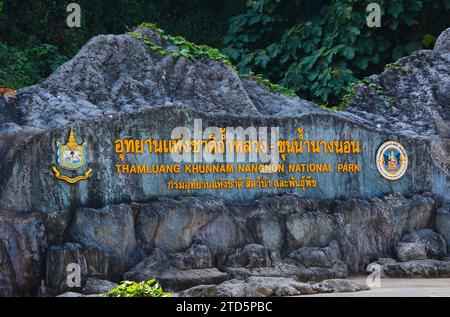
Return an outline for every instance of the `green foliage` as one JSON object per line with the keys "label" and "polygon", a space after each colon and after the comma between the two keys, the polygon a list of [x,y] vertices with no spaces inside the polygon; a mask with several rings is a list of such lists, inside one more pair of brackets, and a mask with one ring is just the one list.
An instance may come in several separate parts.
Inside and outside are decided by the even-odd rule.
{"label": "green foliage", "polygon": [[386,64],[384,68],[385,70],[392,69],[403,74],[405,74],[411,71],[412,70],[408,67],[398,65],[400,64],[394,63],[388,63],[390,64]]}
{"label": "green foliage", "polygon": [[350,84],[372,73],[381,71],[383,65],[421,48],[430,48],[439,33],[449,25],[450,1],[420,0],[390,1],[376,1],[382,6],[382,28],[370,28],[366,26],[366,6],[373,1],[341,0],[290,1],[286,0],[254,0],[247,2],[246,12],[231,19],[228,35],[223,39],[225,47],[222,51],[234,61],[241,72],[255,71],[280,84],[295,91],[302,97],[320,103],[325,103],[330,107],[339,105],[347,92]]}
{"label": "green foliage", "polygon": [[436,37],[431,34],[428,33],[424,35],[422,39],[422,43],[425,48],[428,48],[436,42]]}
{"label": "green foliage", "polygon": [[147,281],[143,281],[138,283],[131,281],[124,281],[118,286],[112,290],[102,295],[104,296],[113,297],[169,297],[172,295],[169,293],[165,293],[157,282],[154,279]]}
{"label": "green foliage", "polygon": [[67,60],[65,56],[61,55],[57,48],[55,46],[47,44],[43,44],[29,49],[19,50],[0,43],[0,87],[7,87],[16,89],[34,84],[49,76],[57,67]]}
{"label": "green foliage", "polygon": [[0,0],[0,42],[19,48],[33,47],[43,43],[48,43],[59,47],[64,55],[71,57],[92,37],[99,34],[122,34],[144,21],[155,21],[172,34],[181,35],[194,42],[217,46],[221,45],[222,37],[226,34],[229,18],[245,9],[245,0],[213,0],[179,0],[175,1],[165,0],[78,0],[73,2],[80,4],[82,16],[81,18],[82,28],[67,28],[66,23],[66,7],[71,1],[51,0]]}

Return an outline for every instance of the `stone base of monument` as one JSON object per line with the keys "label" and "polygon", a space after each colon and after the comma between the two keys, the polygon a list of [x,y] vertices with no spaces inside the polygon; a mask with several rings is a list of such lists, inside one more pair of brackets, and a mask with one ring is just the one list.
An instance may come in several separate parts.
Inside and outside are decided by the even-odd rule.
{"label": "stone base of monument", "polygon": [[[446,256],[446,241],[441,235],[431,230],[437,205],[431,194],[407,196],[394,195],[366,200],[353,198],[325,201],[301,198],[297,195],[288,195],[265,197],[252,204],[232,204],[216,199],[189,197],[178,199],[161,198],[149,203],[112,205],[99,209],[79,208],[72,219],[65,218],[65,213],[43,216],[42,214],[3,216],[2,230],[9,233],[9,248],[21,247],[22,256],[15,262],[26,272],[39,272],[40,264],[45,261],[44,285],[48,296],[68,291],[80,292],[91,284],[90,278],[115,281],[126,279],[139,281],[156,278],[166,290],[177,292],[201,285],[218,285],[227,288],[247,289],[242,284],[266,280],[294,283],[293,289],[305,287],[315,292],[319,291],[315,284],[323,280],[342,279],[352,275],[368,274],[365,269],[372,261],[390,256],[407,262],[380,261],[386,276],[423,277],[449,277],[450,262],[438,261]],[[71,263],[81,263],[82,284],[79,289],[67,287],[67,266]],[[17,286],[35,292],[41,282],[37,273],[34,277],[26,274]],[[48,236],[48,250],[43,260],[38,238]],[[214,293],[209,286],[207,292],[204,287],[196,288],[195,292]],[[10,271],[2,271],[5,278],[11,278]],[[266,294],[278,294],[275,288]],[[20,250],[11,248],[10,254]]]}

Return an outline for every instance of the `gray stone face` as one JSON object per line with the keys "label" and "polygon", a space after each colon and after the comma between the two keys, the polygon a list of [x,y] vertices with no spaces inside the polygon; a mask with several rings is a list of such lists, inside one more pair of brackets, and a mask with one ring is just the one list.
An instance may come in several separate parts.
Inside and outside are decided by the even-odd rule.
{"label": "gray stone face", "polygon": [[223,257],[220,262],[222,266],[231,267],[246,267],[250,268],[263,267],[268,267],[276,265],[279,261],[278,256],[268,249],[261,245],[255,244],[249,244],[241,248],[237,248],[234,252]]}
{"label": "gray stone face", "polygon": [[136,227],[136,233],[139,240],[145,245],[154,245],[155,236],[159,221],[159,213],[155,210],[153,210],[151,205],[133,204],[132,207],[136,211],[137,215],[135,219]]}
{"label": "gray stone face", "polygon": [[194,269],[198,269],[213,268],[215,265],[214,257],[210,250],[208,246],[202,245],[194,244],[187,250],[183,252],[177,253],[173,253],[169,255],[169,260],[172,265],[181,270]]}
{"label": "gray stone face", "polygon": [[[410,197],[394,196],[368,201],[359,199],[333,200],[327,202],[302,198],[296,195],[265,197],[251,205],[245,205],[247,213],[244,218],[240,211],[245,207],[234,204],[232,208],[226,201],[190,197],[178,200],[162,198],[146,205],[139,210],[157,210],[169,201],[171,221],[160,221],[155,231],[153,222],[148,222],[151,231],[166,233],[165,237],[171,241],[181,242],[185,240],[186,231],[171,231],[174,223],[185,223],[187,206],[197,206],[189,211],[189,219],[202,220],[189,233],[187,248],[177,243],[165,244],[165,249],[160,249],[156,238],[152,244],[146,244],[149,240],[143,236],[137,243],[141,248],[154,251],[125,274],[125,278],[139,281],[156,277],[163,285],[176,290],[202,284],[209,284],[213,281],[223,280],[229,277],[245,279],[251,276],[294,277],[302,281],[318,281],[331,278],[343,278],[352,273],[362,273],[370,262],[380,257],[390,255],[395,245],[405,233],[427,227],[432,223],[434,200],[429,196],[414,195]],[[332,233],[328,241],[316,241],[325,244],[321,247],[312,247],[309,237],[301,239],[286,235],[276,244],[260,239],[256,232],[239,227],[241,223],[250,222],[258,215],[263,218],[281,210],[279,224],[281,233],[293,214],[301,213],[333,220],[330,224]],[[229,244],[229,236],[223,240],[213,239],[205,232],[215,233],[208,229],[209,224],[215,227],[216,219],[222,219],[223,214],[216,212],[217,206],[230,211],[228,215],[236,225],[230,232],[239,232],[238,236],[242,237],[241,247],[236,247],[237,240]],[[318,235],[321,229],[315,222],[307,222],[302,224],[301,230],[311,232]],[[103,246],[97,245],[105,254],[114,259],[115,252]],[[142,222],[134,224],[143,232],[148,232]],[[108,211],[120,213],[121,209],[116,206],[111,206]],[[107,278],[112,275],[100,272],[99,278]],[[273,245],[292,246],[283,248],[274,249]],[[367,213],[360,213],[361,206],[365,206]],[[128,262],[119,257],[119,262],[123,264]],[[374,234],[377,238],[377,243],[372,242]],[[204,215],[209,215],[206,222]],[[115,239],[123,239],[117,235]],[[91,230],[88,225],[85,230]]]}
{"label": "gray stone face", "polygon": [[[328,112],[307,101],[273,93],[255,82],[241,79],[231,68],[216,60],[190,60],[159,55],[130,35],[101,35],[90,40],[71,61],[63,65],[41,84],[19,90],[16,99],[0,96],[0,295],[35,294],[42,280],[53,291],[65,291],[66,266],[73,261],[81,265],[83,279],[92,277],[114,281],[127,277],[140,280],[155,277],[170,288],[182,289],[201,284],[218,284],[230,278],[292,277],[304,281],[329,279],[364,272],[367,264],[380,258],[392,258],[399,249],[404,260],[423,256],[415,245],[413,255],[396,247],[406,243],[422,244],[428,258],[442,258],[446,252],[439,234],[449,243],[448,215],[450,155],[450,83],[447,29],[437,40],[434,51],[420,51],[402,59],[379,75],[371,75],[371,81],[393,96],[393,104],[368,86],[361,84],[343,112]],[[340,162],[360,164],[360,173],[315,173],[318,189],[287,189],[171,191],[164,185],[171,180],[211,180],[213,175],[181,173],[177,174],[129,175],[116,173],[114,165],[121,162],[114,152],[115,139],[142,138],[170,139],[172,128],[179,126],[193,127],[194,119],[203,119],[203,127],[280,127],[281,139],[297,139],[297,127],[304,128],[304,140],[360,140],[362,153],[345,155],[306,153],[300,156],[287,155],[285,163],[325,162],[334,165]],[[50,169],[55,164],[56,140],[66,142],[69,128],[74,128],[78,142],[88,141],[88,162],[93,171],[89,180],[72,185],[56,180]],[[386,181],[376,170],[376,150],[385,140],[396,140],[405,147],[409,158],[408,171],[399,181]],[[386,263],[393,272],[426,272],[431,276],[446,274],[444,262]],[[153,153],[145,156],[127,155],[127,161],[142,164],[170,164],[171,158]],[[255,294],[231,281],[223,292],[229,294]],[[268,288],[267,294],[293,294],[296,288],[288,283],[276,290]],[[137,30],[163,47],[168,46],[153,31]],[[289,177],[287,173],[259,173],[270,179]],[[437,234],[423,234],[422,229],[435,229]],[[244,172],[222,177],[245,177]],[[415,231],[418,236],[402,237]]]}
{"label": "gray stone face", "polygon": [[[185,252],[184,254],[170,255],[169,256],[159,249],[155,249],[151,255],[135,266],[124,275],[126,279],[138,281],[148,280],[156,278],[165,289],[177,291],[189,288],[193,286],[204,284],[218,284],[228,279],[228,274],[220,271],[215,268],[199,268],[199,263],[191,262],[193,253],[201,248],[197,247],[190,252]],[[181,269],[175,266],[183,267]]]}
{"label": "gray stone face", "polygon": [[263,278],[255,277],[250,277],[244,281],[236,280],[230,280],[218,285],[203,285],[191,288],[178,294],[182,297],[261,297],[284,296],[306,295],[320,293],[345,292],[352,292],[364,290],[365,288],[356,284],[350,280],[336,279],[322,281],[321,283],[302,283],[290,278],[281,278],[267,277]]}
{"label": "gray stone face", "polygon": [[[266,197],[250,205],[230,205],[225,201],[191,197],[177,200],[171,199],[170,218],[179,220],[155,222],[133,221],[128,216],[132,210],[139,215],[139,211],[158,210],[169,201],[164,198],[139,206],[113,205],[96,210],[83,208],[74,213],[76,219],[78,214],[83,215],[79,220],[72,221],[66,230],[74,243],[57,244],[50,247],[42,246],[42,257],[46,252],[45,273],[45,285],[55,290],[71,290],[66,287],[67,275],[66,268],[69,263],[78,263],[81,267],[82,280],[91,277],[115,281],[122,279],[121,275],[134,265],[124,277],[140,281],[157,277],[164,285],[177,290],[197,285],[223,281],[231,277],[245,279],[251,276],[294,277],[302,281],[318,281],[331,278],[342,278],[352,274],[362,274],[367,264],[380,257],[391,256],[395,244],[405,233],[431,226],[434,213],[434,199],[427,195],[395,196],[367,200],[353,199],[322,201],[302,198],[296,195]],[[285,233],[286,223],[299,213],[325,219],[332,219],[329,240],[322,239],[315,241],[307,237],[301,239],[287,234],[282,237],[273,237],[274,242],[267,237],[263,240],[257,231],[246,229],[246,223],[252,223],[256,217],[265,218],[279,211],[278,230]],[[14,268],[7,261],[2,271],[8,274],[4,289],[13,292],[20,285],[38,286],[44,272],[40,271],[42,260],[36,257],[35,274],[26,276],[23,281],[16,280]],[[232,240],[224,234],[216,236],[213,230],[224,214],[217,211],[217,205],[227,212],[231,230],[239,240]],[[164,244],[165,250],[159,249],[159,241],[137,233],[136,240],[127,238],[127,232],[159,232],[172,242]],[[187,232],[182,230],[173,231],[173,224],[185,223],[184,219],[196,219],[200,221]],[[111,220],[104,220],[116,231],[124,234],[108,234],[108,229],[94,218],[102,216],[106,209]],[[319,235],[321,228],[314,222],[304,222],[299,230]],[[2,254],[7,260],[15,251],[6,245]],[[92,215],[92,222],[81,220],[87,212]],[[194,207],[186,218],[186,207],[190,204]],[[146,253],[155,248],[152,254],[139,263]],[[28,239],[27,233],[20,238]],[[188,200],[189,204],[180,203]],[[241,210],[246,210],[245,217]]]}
{"label": "gray stone face", "polygon": [[443,236],[446,241],[447,247],[447,253],[449,253],[450,255],[450,203],[447,203],[447,204],[437,210],[436,215],[436,230]]}
{"label": "gray stone face", "polygon": [[105,280],[101,280],[93,278],[89,278],[85,280],[85,285],[82,290],[83,294],[104,294],[118,286],[118,284]]}
{"label": "gray stone face", "polygon": [[277,252],[258,244],[248,244],[241,248],[238,248],[219,256],[218,267],[223,271],[229,273],[230,277],[244,280],[252,276],[279,277],[294,277],[299,280],[306,281],[318,280],[334,276],[331,270],[310,269],[301,263],[294,264],[285,259],[281,259]]}
{"label": "gray stone face", "polygon": [[427,254],[426,249],[424,244],[411,242],[401,242],[396,245],[396,253],[397,257],[400,261],[404,262],[412,260],[422,260],[427,259]]}
{"label": "gray stone face", "polygon": [[319,283],[315,284],[318,289],[322,292],[326,292],[328,291],[336,293],[343,292],[355,292],[368,289],[368,287],[359,285],[352,281],[343,279],[328,279],[330,280],[325,280]]}
{"label": "gray stone face", "polygon": [[74,219],[71,225],[70,233],[71,239],[85,245],[89,245],[108,250],[111,253],[113,253],[120,257],[125,257],[131,254],[137,244],[135,231],[134,216],[133,212],[129,205],[115,205],[99,209],[81,208],[76,211]]}
{"label": "gray stone face", "polygon": [[223,206],[223,202],[210,198],[206,198],[201,203],[199,199],[192,197],[187,197],[180,200],[168,199],[161,199],[156,202],[154,208],[159,210],[161,216],[159,221],[159,225],[156,230],[154,243],[155,247],[163,249],[181,251],[185,250],[192,245],[196,232],[222,213]]}
{"label": "gray stone face", "polygon": [[435,52],[441,54],[450,54],[450,29],[447,29],[439,36],[435,44],[434,51]]}
{"label": "gray stone face", "polygon": [[[80,244],[69,243],[61,246],[54,246],[50,247],[47,253],[45,285],[51,289],[64,290],[69,290],[67,283],[68,278],[67,269],[69,264],[74,263],[80,266],[80,274],[86,274],[87,270],[87,265],[85,257],[83,255],[83,250]],[[81,288],[81,283],[79,288]]]}
{"label": "gray stone face", "polygon": [[433,260],[427,259],[429,260],[416,260],[412,261],[391,263],[382,265],[381,269],[385,277],[394,278],[450,278],[450,262],[446,261]]}
{"label": "gray stone face", "polygon": [[80,293],[74,292],[67,292],[56,296],[57,297],[76,298],[74,297],[85,297],[87,296]]}
{"label": "gray stone face", "polygon": [[[106,251],[92,247],[86,247],[76,243],[67,243],[62,245],[55,245],[50,247],[47,252],[47,256],[45,264],[45,285],[50,288],[53,292],[81,290],[87,278],[92,277],[97,277],[109,280],[117,280],[125,269],[127,269],[127,260],[118,257]],[[69,287],[67,283],[68,277],[67,267],[71,263],[80,265],[81,280],[81,284],[79,288]]]}
{"label": "gray stone face", "polygon": [[[416,231],[412,232],[406,235],[402,239],[402,241],[408,243],[413,243],[417,245],[423,246],[423,250],[425,251],[426,258],[433,259],[440,259],[446,255],[447,251],[446,242],[442,236],[442,235],[432,231],[431,229],[423,229]],[[421,260],[418,257],[417,260]]]}
{"label": "gray stone face", "polygon": [[332,267],[336,263],[341,261],[341,256],[340,252],[339,247],[336,241],[331,241],[330,246],[325,248],[311,247],[303,247],[296,250],[290,253],[287,257],[289,259],[295,264],[302,264],[306,266],[321,267]]}
{"label": "gray stone face", "polygon": [[45,260],[45,251],[47,247],[46,234],[46,229],[42,220],[37,214],[19,215],[12,213],[3,213],[0,219],[0,296],[10,296],[19,293],[29,293],[37,290],[39,283],[42,278],[42,264]]}

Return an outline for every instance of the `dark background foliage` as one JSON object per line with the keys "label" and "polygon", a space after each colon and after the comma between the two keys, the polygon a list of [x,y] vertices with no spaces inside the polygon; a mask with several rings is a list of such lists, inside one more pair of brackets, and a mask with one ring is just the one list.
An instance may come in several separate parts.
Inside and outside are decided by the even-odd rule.
{"label": "dark background foliage", "polygon": [[[351,83],[375,72],[381,71],[385,65],[418,49],[432,48],[436,38],[445,28],[450,26],[450,0],[249,0],[80,0],[76,1],[46,0],[0,0],[0,87],[18,88],[38,83],[52,72],[62,63],[72,57],[87,40],[98,34],[119,34],[130,30],[142,22],[155,22],[169,34],[181,35],[190,41],[220,48],[238,67],[241,73],[254,72],[295,91],[303,98],[331,106],[338,105]],[[371,2],[380,3],[382,11],[382,28],[367,28],[366,23],[366,5]],[[71,2],[79,3],[82,9],[82,28],[67,28],[66,23],[66,5]]]}
{"label": "dark background foliage", "polygon": [[[18,88],[34,84],[46,77],[62,62],[70,58],[92,37],[99,34],[119,34],[129,31],[143,22],[155,22],[169,33],[181,35],[194,42],[203,43],[220,48],[224,37],[228,29],[229,18],[245,10],[245,1],[241,0],[104,0],[0,0],[0,87],[7,87]],[[66,26],[66,6],[72,2],[78,3],[81,7],[82,16],[81,20],[82,28],[70,28]]]}

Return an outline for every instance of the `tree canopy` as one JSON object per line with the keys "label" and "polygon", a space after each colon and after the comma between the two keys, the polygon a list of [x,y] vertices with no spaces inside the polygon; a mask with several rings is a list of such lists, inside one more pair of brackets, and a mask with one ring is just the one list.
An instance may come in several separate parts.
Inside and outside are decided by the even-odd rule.
{"label": "tree canopy", "polygon": [[424,48],[431,48],[436,38],[443,29],[450,26],[450,1],[423,0],[377,1],[382,8],[381,28],[371,28],[366,26],[366,6],[374,1],[349,0],[313,1],[257,0],[248,2],[247,11],[231,19],[228,33],[224,39],[224,53],[231,57],[242,72],[252,71],[261,73],[266,77],[282,85],[295,91],[304,98],[321,103],[338,104],[350,83],[381,70],[384,66],[414,51]]}

